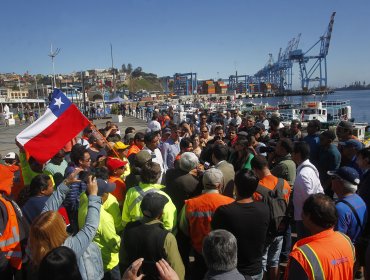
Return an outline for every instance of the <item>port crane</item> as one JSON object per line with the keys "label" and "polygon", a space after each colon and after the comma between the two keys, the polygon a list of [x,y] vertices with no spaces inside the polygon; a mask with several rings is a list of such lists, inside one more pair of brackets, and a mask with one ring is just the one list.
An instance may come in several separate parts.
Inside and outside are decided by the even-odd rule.
{"label": "port crane", "polygon": [[283,53],[281,47],[278,55],[277,61],[275,62],[271,53],[269,55],[269,59],[266,65],[254,75],[254,79],[257,84],[266,83],[270,83],[278,87],[279,91],[290,90],[292,89],[292,75],[293,61],[289,59],[289,54],[293,51],[297,49],[301,38],[301,34],[298,34],[298,36],[290,40]]}
{"label": "port crane", "polygon": [[230,91],[234,91],[237,93],[249,92],[249,84],[251,81],[251,77],[247,75],[238,75],[237,71],[235,74],[236,75],[231,75],[229,76],[228,85],[228,90]]}
{"label": "port crane", "polygon": [[197,89],[198,85],[197,78],[197,73],[191,73],[185,73],[181,74],[179,73],[175,73],[173,77],[174,83],[174,93],[177,95],[188,95],[197,94]]}
{"label": "port crane", "polygon": [[[320,90],[327,90],[327,62],[326,57],[328,54],[332,32],[333,31],[334,19],[336,12],[333,12],[330,19],[328,27],[323,36],[320,37],[318,41],[305,52],[300,49],[292,50],[289,55],[289,59],[294,62],[298,62],[300,70],[301,84],[302,90],[307,91],[309,88],[311,82],[317,82]],[[319,54],[315,55],[308,55],[317,45],[320,45],[320,49]]]}

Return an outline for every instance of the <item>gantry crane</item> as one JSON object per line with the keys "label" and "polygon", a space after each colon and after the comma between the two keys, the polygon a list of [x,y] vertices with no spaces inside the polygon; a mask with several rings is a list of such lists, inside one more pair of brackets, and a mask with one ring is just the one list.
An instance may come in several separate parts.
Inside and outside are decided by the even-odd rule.
{"label": "gantry crane", "polygon": [[[305,52],[300,49],[294,50],[296,51],[291,51],[289,57],[291,61],[299,62],[301,81],[301,86],[304,91],[308,90],[311,82],[318,82],[319,90],[327,90],[327,64],[326,57],[328,53],[331,37],[333,29],[334,19],[336,12],[333,12],[331,16],[330,21],[328,27],[323,36],[311,47]],[[319,45],[320,43],[320,50],[318,55],[308,55],[315,47]],[[313,65],[307,65],[310,61]]]}
{"label": "gantry crane", "polygon": [[173,77],[174,81],[174,93],[178,95],[189,95],[196,94],[197,92],[197,85],[198,87],[197,80],[197,73],[186,73],[182,74],[178,73],[175,73]]}

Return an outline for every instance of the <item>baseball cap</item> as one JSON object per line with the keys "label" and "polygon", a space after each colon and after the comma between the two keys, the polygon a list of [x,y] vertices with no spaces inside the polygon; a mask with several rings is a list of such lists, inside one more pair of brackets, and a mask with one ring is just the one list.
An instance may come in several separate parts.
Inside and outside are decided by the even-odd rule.
{"label": "baseball cap", "polygon": [[3,158],[6,159],[15,159],[16,158],[16,154],[14,152],[10,152]]}
{"label": "baseball cap", "polygon": [[163,135],[167,134],[171,134],[171,129],[167,127],[163,129],[162,134]]}
{"label": "baseball cap", "polygon": [[136,133],[129,133],[125,135],[124,138],[125,142],[128,143],[132,140],[134,140],[135,134]]}
{"label": "baseball cap", "polygon": [[339,127],[346,129],[353,130],[353,123],[348,121],[342,121],[338,124],[338,128]]}
{"label": "baseball cap", "polygon": [[152,159],[152,158],[151,154],[146,151],[141,151],[137,153],[135,159],[135,165],[139,167],[145,166],[143,165]]}
{"label": "baseball cap", "polygon": [[115,143],[113,147],[114,150],[124,150],[130,147],[128,146],[130,145],[127,145],[120,141],[119,141]]}
{"label": "baseball cap", "polygon": [[127,161],[123,161],[117,158],[115,158],[109,157],[106,162],[106,165],[109,170],[109,171],[113,171],[117,169],[126,165],[127,163]]}
{"label": "baseball cap", "polygon": [[265,130],[265,125],[262,123],[255,123],[254,127],[258,129],[259,130]]}
{"label": "baseball cap", "polygon": [[214,168],[210,168],[204,172],[202,180],[203,186],[214,186],[218,184],[222,184],[223,182],[223,176],[222,172],[218,169]]}
{"label": "baseball cap", "polygon": [[332,171],[328,171],[327,174],[332,176],[336,176],[353,184],[358,185],[360,182],[360,178],[359,174],[354,168],[346,166],[343,166],[336,170]]}
{"label": "baseball cap", "polygon": [[148,127],[146,131],[147,133],[150,132],[157,132],[161,131],[161,126],[159,122],[154,120],[153,119],[150,123],[149,121]]}
{"label": "baseball cap", "polygon": [[247,137],[248,135],[249,134],[245,131],[241,131],[237,133],[238,136]]}
{"label": "baseball cap", "polygon": [[145,217],[151,218],[155,218],[159,216],[163,211],[164,207],[169,201],[169,199],[165,196],[157,192],[152,192],[154,193],[149,193],[145,195],[141,203],[140,207],[142,212]]}
{"label": "baseball cap", "polygon": [[107,181],[100,178],[97,178],[98,191],[97,195],[100,196],[101,196],[105,193],[110,193],[114,191],[116,187],[116,184],[111,182],[107,182]]}
{"label": "baseball cap", "polygon": [[361,142],[354,139],[351,139],[346,141],[340,142],[339,141],[339,145],[340,145],[344,147],[353,147],[358,151],[362,149],[363,148],[363,144]]}
{"label": "baseball cap", "polygon": [[333,141],[335,140],[336,136],[336,135],[333,131],[329,130],[327,130],[323,132],[319,135],[322,137],[324,137]]}

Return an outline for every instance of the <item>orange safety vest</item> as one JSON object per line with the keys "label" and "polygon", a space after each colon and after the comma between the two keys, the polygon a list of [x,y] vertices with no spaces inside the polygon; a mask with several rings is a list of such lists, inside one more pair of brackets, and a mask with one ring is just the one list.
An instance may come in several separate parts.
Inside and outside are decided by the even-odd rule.
{"label": "orange safety vest", "polygon": [[[300,240],[295,244],[289,258],[294,258],[301,266],[310,280],[325,280],[348,279],[353,279],[353,269],[355,258],[355,252],[354,247],[349,237],[338,231],[334,231],[332,228]],[[285,279],[288,279],[289,273],[289,262],[285,275]]]}
{"label": "orange safety vest", "polygon": [[2,235],[0,233],[0,250],[6,253],[6,257],[9,261],[12,267],[18,270],[20,270],[22,266],[22,252],[21,247],[19,230],[17,216],[12,203],[4,198],[0,194],[0,203],[3,203],[6,207],[7,212],[8,216],[8,221],[6,225],[5,229]]}
{"label": "orange safety vest", "polygon": [[235,200],[231,198],[217,193],[205,193],[199,196],[185,201],[186,209],[186,217],[188,221],[189,225],[189,234],[193,247],[200,255],[202,251],[202,244],[204,237],[208,235],[211,230],[211,220],[214,213],[216,209],[220,206],[231,203]]}
{"label": "orange safety vest", "polygon": [[127,155],[127,159],[131,154],[136,154],[140,152],[141,150],[139,147],[134,144],[129,148]]}

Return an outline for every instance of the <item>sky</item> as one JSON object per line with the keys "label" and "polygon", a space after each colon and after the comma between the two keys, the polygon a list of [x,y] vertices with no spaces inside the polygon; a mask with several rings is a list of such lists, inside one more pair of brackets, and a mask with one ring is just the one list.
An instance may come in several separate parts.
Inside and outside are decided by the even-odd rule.
{"label": "sky", "polygon": [[[14,73],[48,74],[52,73],[52,64],[49,56],[50,45],[62,49],[55,59],[55,72],[65,74],[81,70],[111,68],[110,43],[113,47],[114,67],[120,68],[123,63],[131,63],[134,67],[141,66],[145,72],[151,72],[161,76],[171,76],[175,73],[196,72],[199,79],[222,78],[226,79],[237,70],[240,75],[253,75],[267,64],[271,52],[276,60],[280,47],[284,50],[291,39],[301,33],[299,48],[306,52],[326,31],[332,12],[336,10],[336,15],[328,57],[328,86],[342,86],[358,81],[370,83],[370,0],[364,0],[216,0],[111,0],[99,1],[65,0],[61,1],[47,0],[2,0],[0,11],[0,73]],[[295,63],[293,79],[295,87],[299,85],[299,66]],[[318,48],[309,53],[315,56],[319,52]]]}

